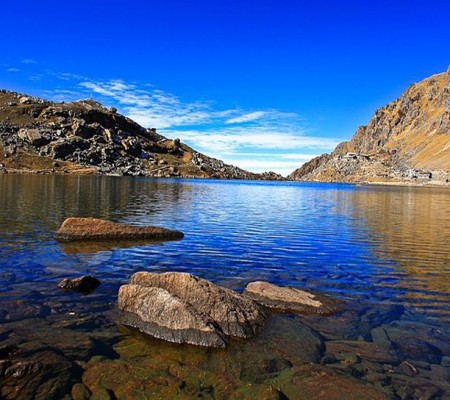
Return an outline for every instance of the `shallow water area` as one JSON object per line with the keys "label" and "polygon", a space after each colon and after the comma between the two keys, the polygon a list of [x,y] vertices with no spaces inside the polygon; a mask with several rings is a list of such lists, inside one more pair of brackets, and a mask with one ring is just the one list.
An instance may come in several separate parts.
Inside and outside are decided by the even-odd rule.
{"label": "shallow water area", "polygon": [[[363,398],[450,398],[450,190],[433,188],[377,187],[308,183],[190,180],[102,177],[0,175],[0,398],[90,398],[240,398],[244,399]],[[344,301],[343,311],[333,316],[274,315],[258,339],[233,343],[228,350],[208,350],[164,343],[117,326],[114,317],[118,289],[135,271],[186,271],[240,292],[250,281],[260,280],[322,292]],[[112,221],[140,225],[157,225],[185,232],[183,240],[159,243],[58,244],[52,236],[64,219],[71,216],[104,218]],[[85,274],[95,275],[102,285],[90,295],[62,291],[56,287],[60,280]]]}

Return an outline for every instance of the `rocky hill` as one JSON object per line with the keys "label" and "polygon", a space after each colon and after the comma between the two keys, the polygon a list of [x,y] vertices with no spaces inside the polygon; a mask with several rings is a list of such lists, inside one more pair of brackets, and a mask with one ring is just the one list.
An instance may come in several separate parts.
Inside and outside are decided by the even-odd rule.
{"label": "rocky hill", "polygon": [[360,126],[350,141],[339,144],[332,154],[324,154],[310,161],[292,173],[289,178],[294,180],[336,182],[387,182],[401,182],[425,184],[448,184],[450,177],[450,67],[447,72],[435,75],[409,87],[401,97],[376,111],[368,126]]}
{"label": "rocky hill", "polygon": [[1,90],[0,95],[0,173],[10,172],[99,174],[162,177],[192,177],[238,179],[264,179],[273,180],[284,179],[279,175],[271,172],[260,174],[252,173],[197,152],[178,139],[170,140],[158,134],[154,128],[146,129],[130,119],[118,113],[115,108],[107,108],[92,100],[84,100],[71,103],[55,103],[17,93]]}

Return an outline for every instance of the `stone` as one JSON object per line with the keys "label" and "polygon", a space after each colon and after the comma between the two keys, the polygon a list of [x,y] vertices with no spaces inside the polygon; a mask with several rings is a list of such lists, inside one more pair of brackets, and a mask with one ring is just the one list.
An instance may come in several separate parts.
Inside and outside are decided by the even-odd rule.
{"label": "stone", "polygon": [[74,400],[89,400],[91,397],[91,393],[87,387],[82,383],[78,383],[74,384],[71,390],[71,395]]}
{"label": "stone", "polygon": [[10,301],[6,301],[0,302],[0,322],[13,321],[21,320],[27,318],[41,318],[49,315],[51,310],[47,307],[35,302],[29,302],[22,300],[15,300]]}
{"label": "stone", "polygon": [[20,96],[19,103],[24,105],[25,104],[31,104],[32,102],[31,98],[24,96],[22,96],[21,98]]}
{"label": "stone", "polygon": [[69,392],[75,375],[79,374],[76,367],[70,362],[62,356],[52,351],[47,350],[33,354],[29,359],[9,360],[1,361],[0,370],[2,377],[0,384],[0,397],[5,400],[20,399],[25,399],[54,400],[63,398],[64,395]]}
{"label": "stone", "polygon": [[119,291],[119,309],[123,311],[121,322],[125,325],[134,327],[149,335],[175,343],[187,343],[211,347],[226,347],[228,340],[228,336],[246,338],[255,336],[262,327],[266,316],[262,310],[256,303],[233,291],[219,286],[190,274],[184,273],[166,273],[160,274],[144,272],[138,272],[133,275],[129,285],[122,286]]}
{"label": "stone", "polygon": [[81,241],[104,240],[132,240],[145,239],[157,241],[166,240],[174,240],[183,238],[185,234],[176,230],[170,230],[165,228],[148,226],[135,226],[123,224],[119,224],[100,219],[92,218],[67,218],[56,233],[55,239],[59,241]]}
{"label": "stone", "polygon": [[130,283],[145,286],[162,288],[186,302],[192,305],[199,311],[208,315],[217,323],[220,328],[226,335],[245,338],[255,336],[260,330],[264,324],[266,316],[262,309],[253,301],[230,289],[221,287],[191,274],[185,273],[168,272],[162,274],[143,272],[137,272],[131,278]]}
{"label": "stone", "polygon": [[262,383],[266,380],[271,379],[277,376],[284,370],[293,367],[292,363],[287,360],[282,358],[277,357],[275,358],[267,359],[259,365],[254,363],[250,363],[242,369],[240,376],[240,380],[244,381],[256,383]]}
{"label": "stone", "polygon": [[48,140],[45,139],[40,132],[39,129],[20,129],[18,135],[21,139],[25,140],[33,146],[39,147],[44,145],[48,143]]}
{"label": "stone", "polygon": [[335,341],[330,341],[326,342],[326,353],[328,356],[332,356],[339,360],[343,360],[350,355],[355,355],[364,360],[379,363],[394,364],[398,364],[400,360],[395,350],[380,346],[375,343],[363,341],[337,340]]}
{"label": "stone", "polygon": [[269,354],[277,354],[284,358],[296,363],[296,364],[317,363],[321,360],[324,347],[323,341],[320,335],[316,332],[302,323],[298,316],[288,316],[281,314],[274,314],[269,317],[264,328],[258,336],[252,343],[247,345],[249,352],[262,353],[261,348]]}
{"label": "stone", "polygon": [[127,326],[134,327],[147,334],[156,338],[165,340],[175,343],[185,343],[209,347],[226,347],[226,339],[210,317],[199,312],[188,303],[184,302],[164,289],[152,287],[147,287],[136,285],[122,285],[119,291],[119,309],[125,312],[121,316],[120,322]]}
{"label": "stone", "polygon": [[337,301],[325,296],[313,294],[296,288],[288,287],[281,287],[267,282],[257,281],[249,283],[245,289],[244,294],[261,304],[267,307],[283,311],[311,314],[321,314],[326,315],[337,311]]}
{"label": "stone", "polygon": [[85,123],[85,121],[81,120],[75,119],[71,127],[73,134],[82,138],[87,139],[91,138],[96,132],[95,129],[92,128]]}
{"label": "stone", "polygon": [[75,137],[71,138],[63,138],[53,143],[52,150],[53,148],[53,154],[54,158],[60,159],[64,159],[73,154],[77,150],[84,150],[89,147],[89,143],[84,139],[80,137]]}
{"label": "stone", "polygon": [[66,290],[73,290],[78,291],[84,293],[89,293],[94,291],[100,285],[100,281],[92,276],[87,275],[76,278],[67,278],[61,281],[58,285],[59,288]]}

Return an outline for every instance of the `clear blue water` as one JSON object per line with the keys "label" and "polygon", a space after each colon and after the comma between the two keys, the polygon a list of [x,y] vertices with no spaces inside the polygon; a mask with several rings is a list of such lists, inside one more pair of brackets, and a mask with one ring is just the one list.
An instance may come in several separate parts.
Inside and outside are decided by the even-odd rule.
{"label": "clear blue water", "polygon": [[[422,317],[447,321],[450,314],[450,192],[438,189],[357,186],[339,184],[190,180],[162,180],[104,177],[26,176],[2,176],[0,182],[0,262],[3,296],[11,297],[31,283],[35,289],[50,291],[61,278],[88,273],[98,276],[104,284],[100,292],[114,296],[118,286],[126,281],[132,273],[141,270],[168,271],[187,271],[235,289],[243,289],[249,281],[264,279],[278,284],[315,289],[345,299],[360,299],[371,304],[386,300],[405,305]],[[53,237],[61,222],[68,216],[89,216],[138,225],[158,225],[181,230],[186,234],[184,240],[159,244],[140,244],[127,247],[92,248],[57,244]]]}
{"label": "clear blue water", "polygon": [[[0,176],[0,306],[17,300],[49,306],[53,315],[82,311],[100,315],[116,306],[118,288],[136,271],[185,271],[237,290],[242,290],[249,281],[260,280],[323,292],[340,299],[353,308],[368,309],[397,305],[401,306],[401,319],[450,332],[450,191],[436,188],[383,187],[312,183],[155,179],[117,177],[33,176]],[[52,237],[65,217],[88,216],[137,225],[157,225],[184,231],[185,239],[159,244],[137,243],[107,244],[59,244]],[[94,294],[82,297],[60,291],[56,285],[62,278],[93,274],[103,283]],[[370,328],[364,327],[364,339],[371,340],[367,333],[382,322],[375,320]],[[449,348],[439,350],[445,355]]]}

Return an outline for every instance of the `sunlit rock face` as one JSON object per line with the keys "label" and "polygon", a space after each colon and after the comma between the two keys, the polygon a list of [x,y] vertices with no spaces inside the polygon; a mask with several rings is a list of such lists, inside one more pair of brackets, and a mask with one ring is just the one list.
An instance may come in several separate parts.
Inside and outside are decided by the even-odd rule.
{"label": "sunlit rock face", "polygon": [[439,185],[448,185],[450,176],[450,73],[446,72],[432,76],[416,84],[411,85],[398,99],[377,110],[367,126],[360,126],[350,141],[339,144],[331,155],[327,154],[315,158],[293,172],[288,178],[296,180],[335,182],[396,182],[427,183]]}

